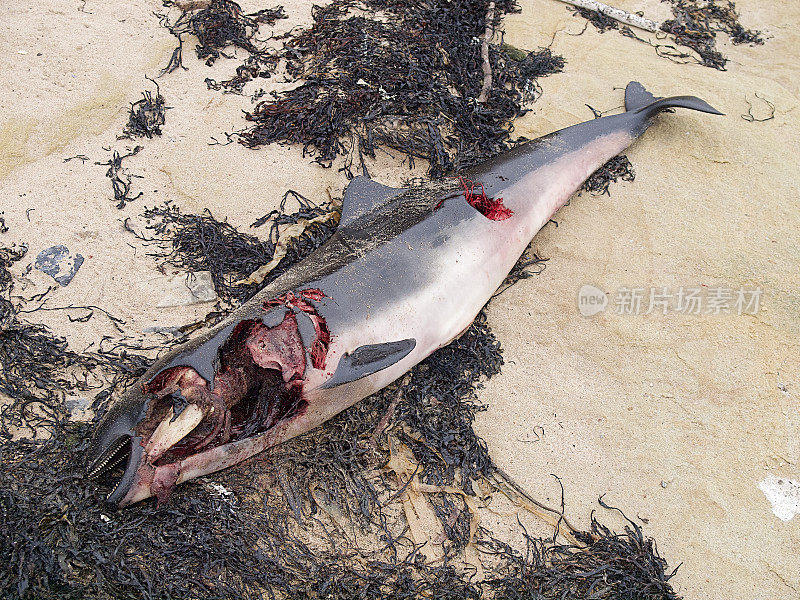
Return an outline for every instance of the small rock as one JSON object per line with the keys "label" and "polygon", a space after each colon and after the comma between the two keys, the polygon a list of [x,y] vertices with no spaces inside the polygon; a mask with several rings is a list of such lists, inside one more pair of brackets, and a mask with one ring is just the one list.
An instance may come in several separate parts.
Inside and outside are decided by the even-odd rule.
{"label": "small rock", "polygon": [[68,397],[65,401],[65,406],[68,411],[73,412],[77,411],[81,411],[86,408],[89,403],[88,398],[78,397]]}
{"label": "small rock", "polygon": [[65,401],[65,406],[70,414],[70,420],[74,422],[85,422],[90,420],[93,415],[90,409],[90,399],[83,397],[67,397]]}
{"label": "small rock", "polygon": [[150,327],[143,328],[143,333],[155,333],[167,335],[171,335],[177,337],[181,337],[182,335],[179,327],[157,326]]}
{"label": "small rock", "polygon": [[201,271],[193,273],[172,275],[148,282],[148,288],[157,290],[160,298],[156,305],[160,308],[188,305],[215,301],[217,297],[210,271]]}
{"label": "small rock", "polygon": [[51,277],[62,286],[67,286],[71,281],[80,268],[84,261],[84,257],[79,254],[71,255],[67,247],[63,245],[55,245],[39,253],[34,264],[35,267]]}

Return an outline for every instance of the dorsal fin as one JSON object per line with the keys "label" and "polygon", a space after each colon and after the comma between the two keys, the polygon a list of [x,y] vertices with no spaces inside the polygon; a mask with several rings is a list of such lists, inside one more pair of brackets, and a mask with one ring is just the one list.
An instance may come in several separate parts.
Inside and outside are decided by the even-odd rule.
{"label": "dorsal fin", "polygon": [[342,203],[342,214],[339,227],[348,225],[360,217],[368,213],[375,208],[384,204],[406,190],[382,185],[365,176],[356,176],[349,184],[345,191]]}
{"label": "dorsal fin", "polygon": [[655,96],[644,88],[642,84],[636,81],[632,81],[626,86],[625,93],[625,107],[627,111],[632,111],[641,108],[661,99]]}

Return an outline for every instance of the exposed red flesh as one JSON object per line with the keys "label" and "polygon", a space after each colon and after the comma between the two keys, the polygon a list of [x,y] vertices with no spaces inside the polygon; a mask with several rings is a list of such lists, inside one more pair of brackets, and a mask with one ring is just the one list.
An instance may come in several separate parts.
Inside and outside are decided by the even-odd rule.
{"label": "exposed red flesh", "polygon": [[315,340],[312,344],[310,353],[313,366],[317,369],[324,369],[331,336],[324,318],[316,314],[309,314],[315,329],[316,336]]}
{"label": "exposed red flesh", "polygon": [[[167,462],[177,454],[186,454],[200,450],[212,443],[216,445],[227,443],[232,433],[265,429],[292,411],[294,406],[302,403],[301,390],[306,358],[295,315],[288,311],[282,323],[269,329],[259,319],[239,322],[219,352],[219,366],[211,389],[206,381],[192,367],[184,366],[167,369],[142,387],[144,392],[162,399],[173,393],[180,393],[187,401],[200,407],[205,415],[204,421],[160,462]],[[251,417],[246,410],[237,410],[236,424],[230,411],[246,398],[255,394],[267,407],[252,418],[259,420],[255,427],[244,427],[241,422]],[[169,402],[153,403],[149,417],[143,424],[143,429],[150,431],[169,414]]]}
{"label": "exposed red flesh", "polygon": [[310,348],[312,363],[315,369],[324,369],[331,336],[324,318],[318,312],[316,307],[308,300],[319,301],[326,297],[320,289],[310,288],[295,293],[291,291],[265,302],[263,306],[265,310],[273,307],[282,305],[288,308],[303,311],[311,320],[315,329],[315,339]]}
{"label": "exposed red flesh", "polygon": [[288,382],[294,378],[303,376],[305,369],[305,353],[302,340],[299,334],[296,316],[291,312],[287,312],[281,324],[272,328],[268,328],[259,323],[255,326],[247,339],[246,346],[250,353],[254,362],[261,367],[280,370],[284,381]]}
{"label": "exposed red flesh", "polygon": [[164,395],[170,394],[180,389],[188,389],[196,386],[201,387],[207,387],[207,383],[194,368],[186,366],[171,368],[161,372],[149,382],[142,385],[142,390],[145,394]]}
{"label": "exposed red flesh", "polygon": [[[491,198],[486,195],[483,184],[479,183],[475,183],[462,177],[458,177],[464,191],[466,201],[477,210],[490,220],[501,221],[508,219],[513,215],[513,211],[504,205],[502,198]],[[480,187],[480,192],[476,191]]]}
{"label": "exposed red flesh", "polygon": [[196,428],[153,462],[159,475],[151,484],[151,491],[161,504],[167,500],[180,475],[180,461],[190,455],[266,431],[279,423],[302,413],[308,405],[302,394],[303,377],[306,367],[306,352],[299,331],[296,312],[302,312],[312,321],[316,336],[310,348],[311,362],[317,368],[323,368],[331,337],[324,319],[311,302],[326,297],[320,290],[310,289],[284,295],[265,304],[264,308],[283,305],[289,308],[280,325],[269,328],[260,320],[245,320],[238,323],[218,352],[218,365],[212,387],[193,367],[183,366],[168,368],[142,386],[143,392],[154,397],[147,417],[138,427],[145,440],[170,413],[172,402],[168,396],[178,393],[189,402],[201,408],[205,417]]}
{"label": "exposed red flesh", "polygon": [[206,388],[201,393],[196,389],[184,392],[184,396],[191,402],[202,408],[204,415],[209,418],[212,425],[211,429],[207,435],[193,446],[193,450],[199,450],[205,447],[210,443],[223,431],[222,443],[226,443],[229,439],[230,423],[230,418],[228,408],[225,399],[216,393],[211,391]]}
{"label": "exposed red flesh", "polygon": [[176,485],[180,474],[180,470],[177,465],[169,465],[165,468],[157,469],[154,474],[154,478],[150,485],[151,491],[156,498],[159,507],[165,503],[169,498]]}

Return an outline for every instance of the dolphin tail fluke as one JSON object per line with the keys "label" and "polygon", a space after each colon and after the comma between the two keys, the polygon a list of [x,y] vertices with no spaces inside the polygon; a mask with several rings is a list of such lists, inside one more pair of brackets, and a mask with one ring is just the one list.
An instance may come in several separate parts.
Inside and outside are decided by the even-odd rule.
{"label": "dolphin tail fluke", "polygon": [[649,92],[638,82],[632,81],[627,86],[625,92],[625,105],[626,111],[640,113],[648,119],[664,109],[675,107],[680,107],[718,115],[723,114],[701,99],[693,96],[679,96],[664,98],[657,98]]}

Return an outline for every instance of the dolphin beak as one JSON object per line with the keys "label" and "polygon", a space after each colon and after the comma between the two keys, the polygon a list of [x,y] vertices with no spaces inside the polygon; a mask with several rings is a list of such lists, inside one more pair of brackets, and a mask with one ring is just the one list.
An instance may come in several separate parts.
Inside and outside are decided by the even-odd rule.
{"label": "dolphin beak", "polygon": [[113,488],[106,501],[117,504],[127,495],[133,485],[136,473],[143,459],[144,453],[141,436],[136,433],[136,427],[144,417],[148,401],[146,397],[140,393],[135,393],[128,396],[127,400],[114,406],[103,418],[98,425],[89,448],[87,473],[90,478],[111,477]]}

